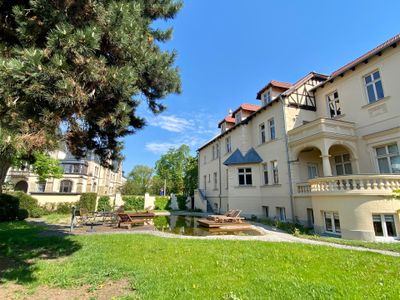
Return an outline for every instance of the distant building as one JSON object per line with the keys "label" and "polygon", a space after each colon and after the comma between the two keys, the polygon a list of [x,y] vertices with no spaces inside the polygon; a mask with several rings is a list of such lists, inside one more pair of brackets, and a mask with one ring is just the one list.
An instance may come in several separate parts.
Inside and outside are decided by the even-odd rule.
{"label": "distant building", "polygon": [[392,199],[393,190],[400,189],[400,34],[329,75],[312,72],[292,84],[272,80],[256,94],[261,106],[243,104],[219,123],[220,134],[198,149],[199,165],[199,189],[195,194],[195,205],[204,210],[224,212],[230,209],[240,209],[244,215],[266,217],[283,221],[295,221],[314,228],[316,232],[351,239],[374,240],[391,240],[400,238],[400,201]]}
{"label": "distant building", "polygon": [[31,171],[29,166],[22,168],[13,168],[9,170],[6,182],[17,190],[24,191],[38,199],[40,203],[53,202],[69,202],[78,200],[81,193],[90,192],[95,192],[99,195],[107,195],[113,198],[120,189],[126,180],[122,174],[122,162],[114,162],[114,170],[101,166],[98,157],[92,153],[85,158],[77,159],[64,149],[50,153],[51,157],[59,160],[64,170],[64,175],[61,179],[50,178],[43,182],[39,182],[37,175]]}

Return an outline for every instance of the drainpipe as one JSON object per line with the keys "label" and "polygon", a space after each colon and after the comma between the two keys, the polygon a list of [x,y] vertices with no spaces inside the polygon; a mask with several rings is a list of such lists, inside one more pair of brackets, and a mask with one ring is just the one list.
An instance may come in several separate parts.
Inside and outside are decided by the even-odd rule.
{"label": "drainpipe", "polygon": [[288,174],[289,182],[290,202],[291,206],[292,216],[292,222],[296,221],[295,220],[294,206],[293,187],[291,169],[291,163],[289,155],[288,137],[286,124],[285,113],[285,102],[281,95],[279,96],[282,106],[282,112],[284,129],[285,147],[287,159]]}
{"label": "drainpipe", "polygon": [[221,147],[221,142],[218,148],[219,148],[218,158],[219,168],[219,207],[218,212],[221,213],[222,198],[221,195],[222,189],[222,185],[221,164],[221,152],[222,154]]}

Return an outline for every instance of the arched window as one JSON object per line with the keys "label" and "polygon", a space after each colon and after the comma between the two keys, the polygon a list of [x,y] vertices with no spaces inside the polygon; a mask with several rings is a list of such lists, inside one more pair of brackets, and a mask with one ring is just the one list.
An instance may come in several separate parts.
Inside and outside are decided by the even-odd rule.
{"label": "arched window", "polygon": [[63,193],[71,193],[72,191],[72,181],[68,180],[63,180],[62,182],[61,180],[60,187],[60,192]]}

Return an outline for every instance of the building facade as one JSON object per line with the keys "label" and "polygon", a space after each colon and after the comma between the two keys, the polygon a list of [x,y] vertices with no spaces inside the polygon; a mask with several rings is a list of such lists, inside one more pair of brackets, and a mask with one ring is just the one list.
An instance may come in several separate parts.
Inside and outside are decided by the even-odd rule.
{"label": "building facade", "polygon": [[42,204],[50,202],[54,203],[61,202],[73,202],[78,201],[81,193],[90,192],[95,192],[99,195],[107,195],[113,198],[117,193],[126,180],[122,174],[122,163],[116,164],[113,169],[102,167],[97,156],[93,154],[89,155],[85,158],[77,159],[65,149],[50,152],[51,157],[59,160],[60,164],[64,171],[62,178],[58,179],[54,178],[50,178],[43,182],[39,182],[37,175],[31,171],[29,166],[22,168],[10,168],[6,181],[15,190],[20,190],[32,195]]}
{"label": "building facade", "polygon": [[198,149],[199,163],[199,189],[195,195],[197,207],[222,212],[232,208],[242,210],[244,215],[273,218],[283,221],[295,221],[314,228],[316,232],[351,239],[376,240],[394,240],[400,237],[400,201],[393,198],[393,190],[400,189],[400,87],[398,79],[400,75],[400,34],[329,75],[312,72],[292,84],[272,80],[256,94],[261,107],[244,104],[219,123],[221,133]]}

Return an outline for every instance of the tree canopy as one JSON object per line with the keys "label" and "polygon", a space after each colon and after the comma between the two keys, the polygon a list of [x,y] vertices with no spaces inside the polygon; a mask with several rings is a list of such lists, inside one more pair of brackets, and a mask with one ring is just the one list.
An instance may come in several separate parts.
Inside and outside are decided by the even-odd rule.
{"label": "tree canopy", "polygon": [[152,179],[154,170],[151,167],[143,165],[136,165],[128,175],[127,181],[123,189],[123,194],[136,195],[143,195],[147,192],[150,192],[151,187],[152,183]]}
{"label": "tree canopy", "polygon": [[[154,21],[173,19],[183,4],[179,1],[169,0],[72,0],[68,1],[30,0],[0,0],[0,159],[7,157],[4,166],[9,163],[9,157],[21,150],[28,156],[37,150],[51,150],[58,146],[60,140],[65,141],[71,153],[78,157],[84,156],[89,150],[94,150],[106,166],[110,160],[119,158],[121,147],[120,139],[144,126],[146,121],[135,113],[141,100],[146,102],[153,113],[163,112],[165,106],[159,101],[169,94],[181,92],[179,73],[174,64],[176,53],[161,50],[159,44],[171,39],[172,29],[163,30],[152,27]],[[20,143],[9,143],[10,137]]]}

